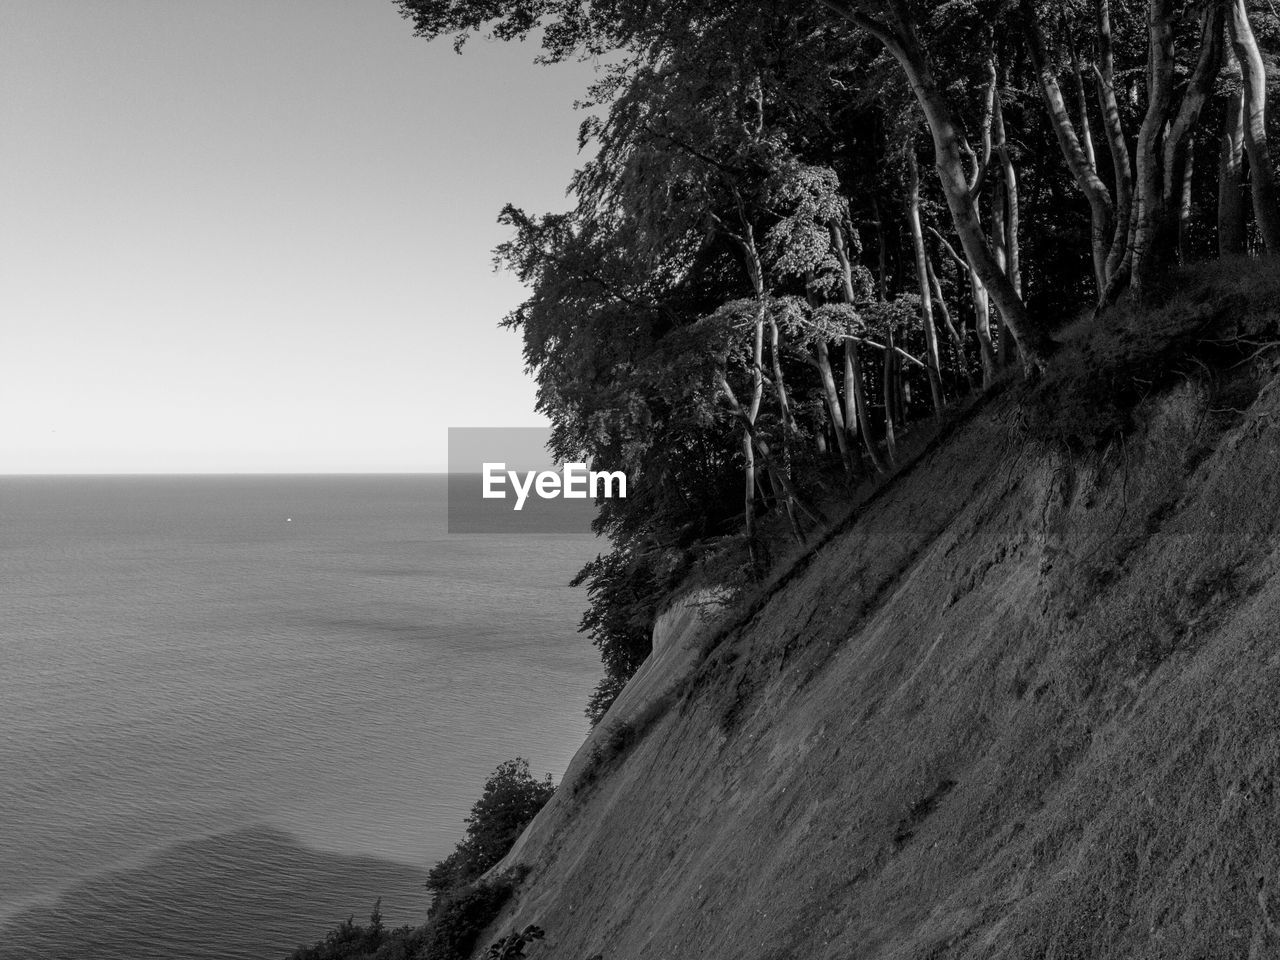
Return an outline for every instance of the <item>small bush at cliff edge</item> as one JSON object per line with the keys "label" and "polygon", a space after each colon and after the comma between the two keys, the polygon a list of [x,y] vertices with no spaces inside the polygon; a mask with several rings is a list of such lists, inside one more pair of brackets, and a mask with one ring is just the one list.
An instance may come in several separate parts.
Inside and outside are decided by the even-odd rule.
{"label": "small bush at cliff edge", "polygon": [[450,892],[433,905],[431,917],[425,929],[424,949],[420,955],[430,960],[466,960],[470,955],[480,935],[495,919],[512,896],[527,870],[511,870],[489,880],[480,880],[461,889]]}
{"label": "small bush at cliff edge", "polygon": [[423,940],[423,930],[406,925],[390,931],[382,922],[380,898],[374,906],[368,926],[355,923],[353,918],[349,918],[337,927],[330,930],[325,939],[309,947],[300,946],[290,956],[290,960],[414,960],[419,954]]}
{"label": "small bush at cliff edge", "polygon": [[467,820],[467,832],[452,854],[432,867],[426,885],[433,895],[426,925],[386,931],[378,904],[367,928],[349,919],[329,932],[324,941],[295,949],[289,960],[451,960],[468,957],[481,933],[491,924],[528,872],[528,867],[518,867],[486,880],[480,878],[509,852],[516,839],[555,791],[550,774],[540,781],[532,776],[528,760],[516,758],[500,764],[486,782],[482,796],[475,803]]}
{"label": "small bush at cliff edge", "polygon": [[433,916],[449,893],[461,890],[479,878],[505,856],[521,833],[551,797],[556,789],[549,774],[541,781],[532,776],[528,759],[514,758],[499,765],[486,781],[483,793],[473,806],[467,820],[466,834],[450,855],[431,868],[426,884],[433,897],[429,916]]}

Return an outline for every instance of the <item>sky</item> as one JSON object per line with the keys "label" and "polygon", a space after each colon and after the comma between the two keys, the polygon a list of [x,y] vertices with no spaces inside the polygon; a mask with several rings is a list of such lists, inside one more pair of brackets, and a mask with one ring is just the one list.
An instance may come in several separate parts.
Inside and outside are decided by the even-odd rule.
{"label": "sky", "polygon": [[492,248],[508,236],[495,217],[508,200],[534,212],[564,208],[581,115],[571,107],[591,78],[590,65],[535,66],[533,48],[477,39],[456,56],[447,41],[421,41],[388,0],[0,0],[0,473],[410,472],[444,470],[448,426],[538,426],[532,381],[524,371],[518,335],[496,324],[524,295],[514,278],[493,271]]}

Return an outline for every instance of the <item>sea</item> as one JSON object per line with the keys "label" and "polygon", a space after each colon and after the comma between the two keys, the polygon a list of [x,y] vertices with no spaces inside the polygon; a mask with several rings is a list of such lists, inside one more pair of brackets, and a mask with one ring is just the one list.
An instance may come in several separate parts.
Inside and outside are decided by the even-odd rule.
{"label": "sea", "polygon": [[349,916],[365,921],[378,900],[388,926],[422,922],[427,904],[425,873],[463,834],[467,812],[497,764],[518,755],[558,779],[587,731],[583,708],[600,671],[595,651],[577,628],[587,597],[567,582],[603,546],[586,530],[573,534],[447,535],[444,475],[329,476],[0,477],[0,960],[175,960],[279,960]]}

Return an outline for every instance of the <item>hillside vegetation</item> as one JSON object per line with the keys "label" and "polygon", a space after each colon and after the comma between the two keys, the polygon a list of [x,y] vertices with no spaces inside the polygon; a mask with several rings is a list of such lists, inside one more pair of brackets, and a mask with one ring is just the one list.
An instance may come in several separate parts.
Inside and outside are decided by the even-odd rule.
{"label": "hillside vegetation", "polygon": [[[535,42],[543,60],[590,59],[598,73],[581,98],[583,163],[569,184],[569,209],[542,214],[508,205],[499,218],[512,231],[496,258],[528,287],[528,298],[502,322],[520,334],[557,457],[628,473],[630,496],[601,502],[596,526],[612,549],[581,572],[591,598],[583,626],[600,649],[605,674],[587,712],[596,722],[647,656],[656,614],[692,580],[752,591],[785,558],[808,548],[866,485],[892,474],[924,433],[1014,371],[1029,378],[1073,375],[1062,328],[1085,316],[1114,329],[1131,310],[1159,306],[1177,269],[1248,255],[1262,271],[1280,250],[1280,193],[1275,172],[1280,18],[1273,0],[802,0],[793,3],[689,0],[394,0],[420,37],[464,45],[474,36]],[[1082,409],[1071,431],[1106,432],[1109,411]],[[1167,373],[1152,357],[1151,378]]]}

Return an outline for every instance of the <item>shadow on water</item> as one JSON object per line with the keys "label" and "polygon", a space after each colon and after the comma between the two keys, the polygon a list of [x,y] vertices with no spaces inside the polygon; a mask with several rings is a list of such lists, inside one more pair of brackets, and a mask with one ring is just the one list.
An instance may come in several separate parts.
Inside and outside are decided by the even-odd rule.
{"label": "shadow on water", "polygon": [[329,853],[307,848],[286,833],[267,827],[255,827],[178,844],[136,867],[94,876],[67,889],[56,901],[23,910],[0,925],[0,960],[59,960],[88,957],[105,960],[280,960],[299,944],[320,940],[328,928],[352,915],[364,920],[381,896],[385,921],[391,926],[421,922],[426,906],[425,869],[374,858]]}

